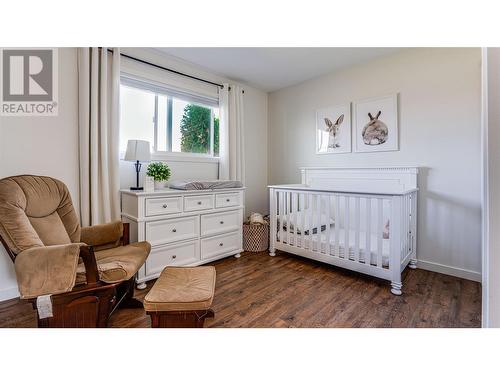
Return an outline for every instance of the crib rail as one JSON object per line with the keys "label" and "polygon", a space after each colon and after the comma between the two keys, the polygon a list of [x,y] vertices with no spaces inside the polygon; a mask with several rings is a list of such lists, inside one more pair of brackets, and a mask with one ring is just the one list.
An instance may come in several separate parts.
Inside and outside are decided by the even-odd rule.
{"label": "crib rail", "polygon": [[360,193],[332,192],[271,187],[270,191],[271,239],[271,256],[278,249],[306,256],[333,264],[392,280],[395,274],[401,272],[411,259],[415,259],[416,239],[416,191],[401,195],[387,195]]}

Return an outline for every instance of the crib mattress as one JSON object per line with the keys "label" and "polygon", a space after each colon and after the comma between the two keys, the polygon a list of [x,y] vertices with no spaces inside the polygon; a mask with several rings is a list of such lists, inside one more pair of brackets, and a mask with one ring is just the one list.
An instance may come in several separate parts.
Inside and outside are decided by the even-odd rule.
{"label": "crib mattress", "polygon": [[[318,241],[318,235],[312,235],[312,251],[326,253],[327,234],[325,230],[321,234],[321,240]],[[370,239],[370,265],[377,265],[378,248],[377,248],[379,239],[375,234],[371,234]],[[390,239],[382,239],[382,267],[389,267],[390,247]],[[295,234],[291,231],[289,244],[295,246],[310,249],[309,236],[305,236],[304,241],[299,233],[297,236],[297,243],[295,243]],[[366,232],[359,232],[360,236],[359,241],[359,258],[360,262],[365,262],[366,247]],[[339,258],[345,258],[345,229],[339,229],[338,232]],[[355,260],[355,230],[349,230],[349,251],[348,255],[350,260]],[[330,229],[330,254],[333,255],[336,253],[335,228],[333,224]],[[286,231],[283,231],[283,237],[284,237],[282,242],[287,243],[288,236]]]}

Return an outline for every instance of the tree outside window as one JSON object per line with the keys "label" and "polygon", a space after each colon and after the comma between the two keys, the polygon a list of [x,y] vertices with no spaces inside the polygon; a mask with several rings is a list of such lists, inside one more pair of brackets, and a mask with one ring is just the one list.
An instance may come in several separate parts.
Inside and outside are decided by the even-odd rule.
{"label": "tree outside window", "polygon": [[[210,130],[212,111],[210,108],[198,106],[193,104],[189,104],[185,106],[183,116],[181,120],[181,148],[182,152],[199,153],[209,153],[210,149],[210,139],[211,137]],[[214,116],[214,155],[219,155],[219,119]]]}

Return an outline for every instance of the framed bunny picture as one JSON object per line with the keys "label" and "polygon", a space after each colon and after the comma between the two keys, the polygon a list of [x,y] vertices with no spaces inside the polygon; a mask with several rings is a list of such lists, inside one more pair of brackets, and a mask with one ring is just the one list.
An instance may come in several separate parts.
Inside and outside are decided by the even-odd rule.
{"label": "framed bunny picture", "polygon": [[351,153],[351,117],[350,104],[346,104],[320,109],[316,111],[316,154]]}
{"label": "framed bunny picture", "polygon": [[386,96],[362,100],[354,102],[354,122],[355,126],[354,139],[354,152],[360,152],[393,151],[397,151],[399,147],[398,140],[399,140],[398,127],[398,105],[397,94],[394,94]]}

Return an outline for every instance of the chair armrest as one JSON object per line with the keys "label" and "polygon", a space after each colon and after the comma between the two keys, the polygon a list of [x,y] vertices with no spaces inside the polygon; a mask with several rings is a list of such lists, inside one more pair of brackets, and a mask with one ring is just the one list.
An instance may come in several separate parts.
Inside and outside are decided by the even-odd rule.
{"label": "chair armrest", "polygon": [[92,247],[81,243],[80,252],[80,257],[82,258],[85,268],[87,285],[97,283],[99,280],[99,275],[97,263],[94,252]]}
{"label": "chair armrest", "polygon": [[31,248],[18,253],[15,259],[15,268],[19,291],[22,299],[33,298],[43,295],[64,293],[72,290],[75,284],[76,275],[76,271],[80,255],[80,249],[83,245],[79,243],[71,243],[73,244],[47,246]]}
{"label": "chair armrest", "polygon": [[97,251],[108,248],[115,247],[120,245],[123,234],[123,223],[119,221],[109,223],[96,225],[87,227],[83,227],[81,230],[81,242],[94,247],[94,250]]}

